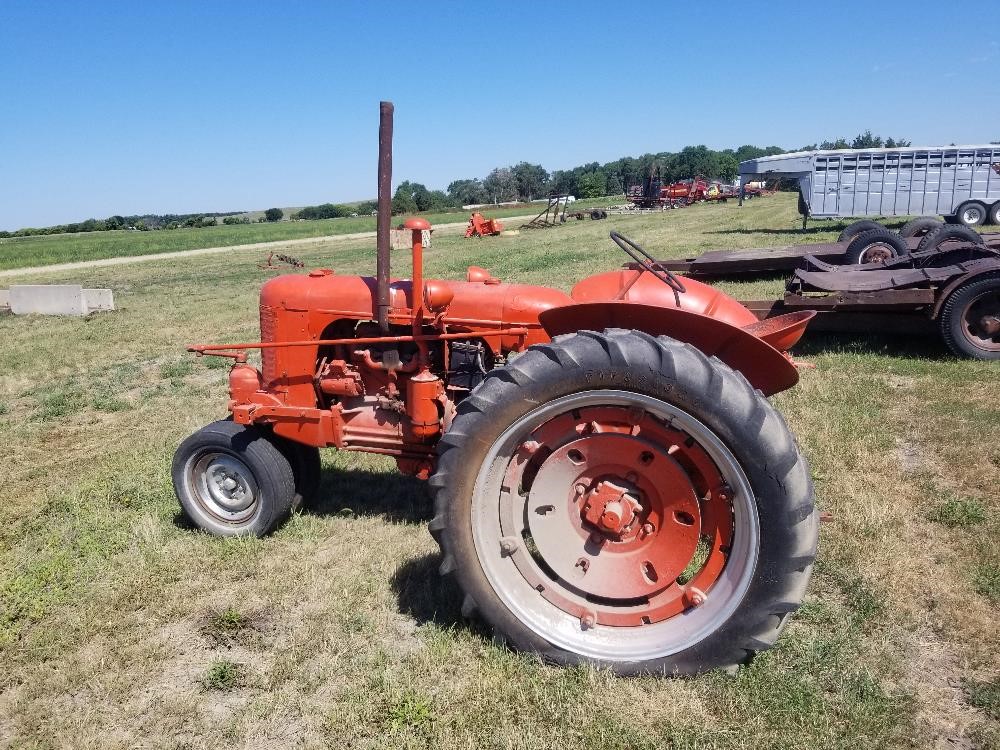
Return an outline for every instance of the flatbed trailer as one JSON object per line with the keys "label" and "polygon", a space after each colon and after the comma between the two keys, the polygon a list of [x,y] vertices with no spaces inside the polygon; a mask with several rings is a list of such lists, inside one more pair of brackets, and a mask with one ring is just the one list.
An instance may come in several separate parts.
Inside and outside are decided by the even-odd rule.
{"label": "flatbed trailer", "polygon": [[[792,271],[800,267],[807,255],[822,261],[835,264],[842,264],[849,242],[828,242],[827,243],[795,244],[751,249],[707,251],[699,256],[683,259],[668,259],[657,262],[664,268],[673,272],[682,272],[690,275],[717,276],[751,275],[771,272]],[[982,238],[986,246],[1000,249],[1000,233],[983,233]],[[911,253],[916,250],[920,241],[919,237],[904,238]]]}

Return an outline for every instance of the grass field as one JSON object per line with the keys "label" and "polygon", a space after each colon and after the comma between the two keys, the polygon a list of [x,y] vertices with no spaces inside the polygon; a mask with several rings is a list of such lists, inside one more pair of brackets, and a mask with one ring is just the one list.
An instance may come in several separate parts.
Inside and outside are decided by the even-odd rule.
{"label": "grass field", "polygon": [[[248,255],[219,255],[76,272],[73,281],[114,288],[118,311],[85,319],[0,316],[0,519],[0,747],[21,748],[382,748],[945,748],[1000,747],[1000,500],[1000,407],[997,402],[998,364],[955,360],[934,340],[808,337],[796,354],[814,365],[794,390],[776,397],[813,468],[819,508],[833,517],[821,526],[820,553],[806,603],[776,645],[734,677],[714,673],[695,679],[618,679],[603,671],[553,668],[506,650],[460,617],[458,595],[436,578],[438,552],[425,527],[431,513],[423,484],[396,474],[388,460],[325,451],[322,500],[267,539],[223,540],[192,531],[181,521],[168,476],[172,452],[183,436],[224,414],[226,369],[214,357],[196,361],[183,351],[187,342],[255,339],[257,290],[265,278]],[[472,262],[505,279],[570,287],[578,278],[623,262],[606,233],[614,227],[666,258],[711,248],[778,245],[797,240],[794,196],[781,195],[746,205],[698,206],[660,216],[620,217],[482,241],[441,236],[427,252],[427,274],[457,276]],[[303,253],[308,262],[346,273],[373,272],[373,242],[345,242]],[[724,284],[743,298],[779,293],[780,279]],[[818,224],[808,239],[830,240],[843,224]]]}
{"label": "grass field", "polygon": [[[375,230],[375,218],[370,216],[322,220],[282,222],[139,232],[126,230],[12,238],[0,238],[0,270],[115,257],[138,256],[166,252],[357,233]],[[482,210],[487,216],[500,218],[533,214],[543,209],[544,203]],[[456,211],[423,214],[433,224],[467,222],[471,211]],[[607,205],[608,199],[576,202],[573,206],[581,209],[596,205]]]}

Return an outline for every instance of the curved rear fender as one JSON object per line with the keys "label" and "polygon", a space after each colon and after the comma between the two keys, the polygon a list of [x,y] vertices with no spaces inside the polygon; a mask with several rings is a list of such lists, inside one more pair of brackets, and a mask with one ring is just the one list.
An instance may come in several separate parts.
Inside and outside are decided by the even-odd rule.
{"label": "curved rear fender", "polygon": [[553,337],[582,330],[602,330],[608,328],[620,328],[638,330],[655,336],[664,335],[692,345],[707,355],[716,357],[734,369],[740,371],[754,387],[769,396],[792,387],[798,382],[798,373],[794,365],[779,351],[747,331],[714,318],[680,309],[625,302],[595,302],[569,305],[541,312],[540,321],[547,334]]}

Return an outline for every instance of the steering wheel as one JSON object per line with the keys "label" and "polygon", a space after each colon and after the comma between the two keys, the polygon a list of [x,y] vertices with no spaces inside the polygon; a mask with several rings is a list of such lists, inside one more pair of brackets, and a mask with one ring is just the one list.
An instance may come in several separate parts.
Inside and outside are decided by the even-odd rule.
{"label": "steering wheel", "polygon": [[679,305],[679,294],[686,293],[686,289],[682,282],[672,273],[660,264],[641,247],[633,241],[612,230],[610,237],[642,270],[650,273],[671,288]]}

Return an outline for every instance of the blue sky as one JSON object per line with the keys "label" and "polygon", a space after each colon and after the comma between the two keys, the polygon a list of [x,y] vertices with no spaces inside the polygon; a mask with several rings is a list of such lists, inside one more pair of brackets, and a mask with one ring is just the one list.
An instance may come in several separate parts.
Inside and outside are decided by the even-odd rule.
{"label": "blue sky", "polygon": [[909,138],[915,145],[1000,141],[1000,32],[996,31],[994,2],[937,3],[894,0],[879,2],[704,2],[442,3],[86,3],[0,0],[0,229],[37,226],[118,214],[241,210],[368,198],[374,195],[378,100],[396,102],[395,183],[408,179],[443,189],[452,179],[484,175],[493,167],[527,159],[551,170],[700,143],[719,148],[749,143],[789,148],[870,128],[881,135]]}

